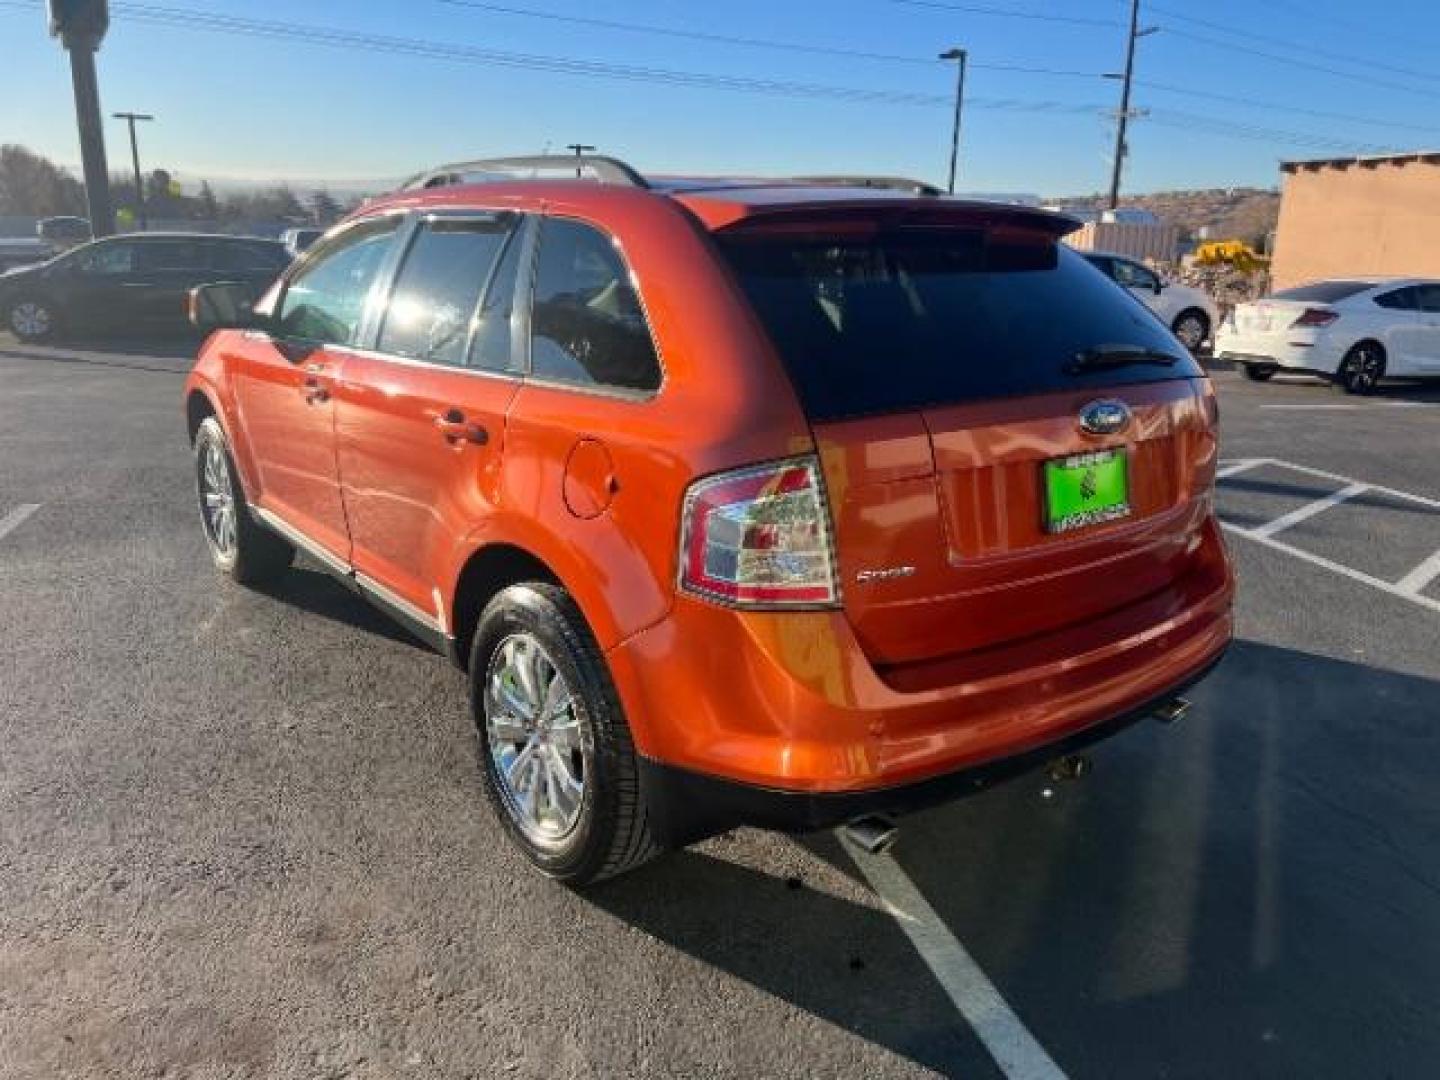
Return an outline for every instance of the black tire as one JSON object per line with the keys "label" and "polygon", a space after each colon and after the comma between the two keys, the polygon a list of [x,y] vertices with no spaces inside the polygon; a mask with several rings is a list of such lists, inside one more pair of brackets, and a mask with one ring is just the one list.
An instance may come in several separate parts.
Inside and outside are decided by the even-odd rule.
{"label": "black tire", "polygon": [[1384,350],[1377,342],[1365,341],[1355,345],[1346,354],[1336,374],[1336,384],[1348,394],[1366,396],[1374,393],[1381,379],[1385,377],[1386,361]]}
{"label": "black tire", "polygon": [[[197,495],[207,547],[217,569],[240,584],[250,587],[262,585],[275,579],[289,569],[294,557],[294,546],[254,519],[249,512],[223,429],[212,415],[200,423],[194,443]],[[230,529],[220,529],[213,516],[214,508],[208,498],[216,484],[228,490],[229,504],[233,517]],[[223,474],[213,469],[212,453],[218,455],[224,466]]]}
{"label": "black tire", "polygon": [[[472,713],[476,725],[487,800],[513,841],[541,873],[576,887],[636,868],[660,853],[651,833],[630,731],[603,657],[576,603],[562,588],[542,581],[506,587],[489,602],[478,621],[469,664]],[[522,823],[524,812],[515,801],[514,787],[502,779],[491,741],[486,699],[494,663],[497,673],[505,669],[504,647],[520,639],[537,641],[550,668],[563,679],[572,708],[562,715],[580,731],[588,730],[583,785],[574,824],[561,836],[536,838]],[[545,797],[554,805],[553,791]]]}
{"label": "black tire", "polygon": [[1192,353],[1198,353],[1210,335],[1210,320],[1205,312],[1197,308],[1183,310],[1178,314],[1172,324],[1171,330],[1181,342]]}
{"label": "black tire", "polygon": [[1245,377],[1251,381],[1260,382],[1269,381],[1275,373],[1275,369],[1269,366],[1250,364],[1246,364],[1241,367]]}
{"label": "black tire", "polygon": [[6,326],[21,342],[38,343],[53,340],[58,334],[61,322],[60,313],[53,303],[40,296],[22,296],[10,304],[6,312]]}

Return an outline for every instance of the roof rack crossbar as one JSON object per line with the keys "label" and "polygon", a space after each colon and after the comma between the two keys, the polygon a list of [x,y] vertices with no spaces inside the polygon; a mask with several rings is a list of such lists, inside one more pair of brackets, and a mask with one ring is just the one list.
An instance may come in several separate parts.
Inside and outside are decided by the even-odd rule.
{"label": "roof rack crossbar", "polygon": [[528,178],[517,174],[562,171],[588,171],[601,183],[642,188],[649,186],[644,177],[628,163],[609,156],[588,155],[542,155],[471,160],[441,165],[407,179],[401,186],[401,190],[431,188],[469,181],[470,174],[502,174],[487,178],[511,180]]}
{"label": "roof rack crossbar", "polygon": [[795,181],[819,185],[857,187],[905,191],[919,195],[937,197],[946,193],[938,187],[923,181],[903,177],[889,176],[845,175],[814,175],[794,177]]}

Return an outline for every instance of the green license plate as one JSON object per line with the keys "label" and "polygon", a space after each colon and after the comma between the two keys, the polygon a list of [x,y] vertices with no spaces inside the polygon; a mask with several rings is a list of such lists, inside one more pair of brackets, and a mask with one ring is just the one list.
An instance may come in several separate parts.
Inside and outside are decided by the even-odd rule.
{"label": "green license plate", "polygon": [[1128,488],[1127,461],[1125,451],[1112,449],[1074,455],[1044,462],[1044,479],[1046,506],[1045,528],[1052,533],[1063,533],[1124,518],[1131,513]]}

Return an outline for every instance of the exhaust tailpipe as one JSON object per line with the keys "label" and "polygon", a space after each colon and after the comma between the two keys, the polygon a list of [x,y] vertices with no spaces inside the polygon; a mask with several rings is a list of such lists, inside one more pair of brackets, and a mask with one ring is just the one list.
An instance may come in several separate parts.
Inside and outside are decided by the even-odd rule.
{"label": "exhaust tailpipe", "polygon": [[1191,703],[1184,698],[1176,697],[1164,703],[1156,709],[1154,715],[1161,722],[1167,724],[1177,723],[1187,715],[1191,707]]}
{"label": "exhaust tailpipe", "polygon": [[872,815],[848,823],[843,827],[846,838],[867,853],[874,855],[882,854],[891,848],[898,836],[898,828],[892,820],[881,815]]}

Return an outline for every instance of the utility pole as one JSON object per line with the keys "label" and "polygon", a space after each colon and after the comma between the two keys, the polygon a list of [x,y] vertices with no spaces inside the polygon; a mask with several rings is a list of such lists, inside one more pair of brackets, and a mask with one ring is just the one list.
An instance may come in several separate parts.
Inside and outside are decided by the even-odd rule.
{"label": "utility pole", "polygon": [[580,143],[567,144],[567,148],[573,151],[576,159],[575,172],[576,178],[580,179],[582,175],[582,164],[583,154],[587,152],[592,152],[596,150],[596,146]]}
{"label": "utility pole", "polygon": [[968,54],[967,50],[956,47],[938,55],[941,61],[957,61],[957,80],[948,182],[948,193],[954,195],[957,170],[958,152],[961,130],[963,100]]}
{"label": "utility pole", "polygon": [[135,125],[137,121],[154,121],[154,115],[129,112],[117,112],[112,114],[114,118],[127,120],[128,124],[136,191],[138,221],[141,231],[148,231],[148,224],[142,175],[138,153],[138,146]]}
{"label": "utility pole", "polygon": [[94,56],[108,28],[108,0],[48,0],[48,23],[51,36],[60,38],[70,60],[88,212],[92,236],[98,238],[114,233],[114,219],[110,193]]}
{"label": "utility pole", "polygon": [[1107,74],[1107,78],[1118,78],[1122,80],[1122,90],[1120,107],[1117,117],[1117,131],[1108,206],[1112,211],[1118,208],[1121,179],[1124,160],[1128,153],[1127,134],[1128,122],[1135,114],[1130,107],[1136,39],[1157,32],[1158,26],[1139,30],[1139,16],[1140,0],[1131,0],[1131,4],[1124,75]]}

